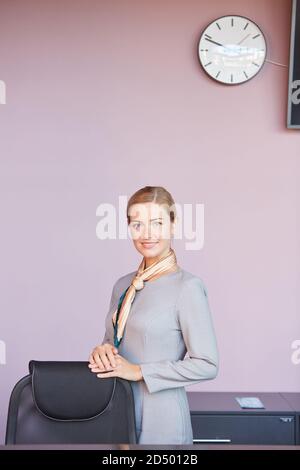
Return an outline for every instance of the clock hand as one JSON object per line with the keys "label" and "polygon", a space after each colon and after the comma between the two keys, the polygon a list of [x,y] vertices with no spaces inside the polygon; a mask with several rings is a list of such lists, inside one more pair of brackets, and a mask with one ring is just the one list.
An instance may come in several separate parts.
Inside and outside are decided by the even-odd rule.
{"label": "clock hand", "polygon": [[206,40],[220,46],[225,47],[227,47],[219,43],[208,38],[205,38]]}
{"label": "clock hand", "polygon": [[250,33],[244,37],[239,43],[238,41],[238,45],[240,45],[246,38],[250,36]]}

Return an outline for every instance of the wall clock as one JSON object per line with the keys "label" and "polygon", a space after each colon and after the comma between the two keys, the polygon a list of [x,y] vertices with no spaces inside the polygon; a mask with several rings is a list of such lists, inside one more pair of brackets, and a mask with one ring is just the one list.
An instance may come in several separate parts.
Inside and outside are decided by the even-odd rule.
{"label": "wall clock", "polygon": [[245,17],[236,15],[227,15],[214,20],[207,26],[201,34],[198,46],[198,55],[200,63],[205,71],[210,77],[223,84],[232,85],[238,84],[246,82],[255,76],[261,69],[265,61],[267,49],[265,37],[262,31],[255,22]]}

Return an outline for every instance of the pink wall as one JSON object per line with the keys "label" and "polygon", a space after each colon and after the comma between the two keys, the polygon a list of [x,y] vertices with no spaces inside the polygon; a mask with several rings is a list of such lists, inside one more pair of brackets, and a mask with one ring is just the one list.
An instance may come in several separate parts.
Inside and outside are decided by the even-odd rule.
{"label": "pink wall", "polygon": [[102,339],[106,312],[113,282],[122,275],[137,268],[140,258],[129,240],[100,241],[96,237],[96,208],[103,202],[117,204],[119,195],[129,196],[143,185],[162,185],[169,189],[178,203],[205,203],[205,243],[202,251],[186,251],[184,241],[176,241],[174,246],[180,265],[201,277],[207,286],[221,357],[220,371],[216,380],[191,387],[187,390],[258,391],[300,391],[300,366],[292,363],[292,342],[300,337],[299,290],[299,155],[300,133],[285,128],[288,68],[266,63],[261,73],[247,84],[231,87],[222,86],[209,79],[200,68],[197,58],[197,43],[201,30],[214,18],[228,13],[249,16],[263,28],[268,44],[268,59],[288,64],[291,0],[152,0],[76,1],[0,0],[0,78],[7,84],[7,105],[0,105],[1,161],[0,184],[1,242],[0,247],[1,319],[0,340],[5,341],[7,350],[6,364],[0,366],[0,419],[3,438],[9,394],[14,383],[25,374],[29,359],[68,360],[86,360],[92,346]]}

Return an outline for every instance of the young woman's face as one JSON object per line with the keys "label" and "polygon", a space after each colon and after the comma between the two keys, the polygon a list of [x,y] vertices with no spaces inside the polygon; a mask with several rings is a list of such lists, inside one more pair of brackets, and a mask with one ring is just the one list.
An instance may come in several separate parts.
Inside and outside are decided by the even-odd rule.
{"label": "young woman's face", "polygon": [[170,222],[170,217],[167,208],[163,205],[150,202],[149,203],[133,204],[129,209],[130,222],[129,227],[129,231],[135,247],[145,258],[149,259],[153,258],[153,262],[162,257],[169,252],[171,237],[174,232],[174,224]]}

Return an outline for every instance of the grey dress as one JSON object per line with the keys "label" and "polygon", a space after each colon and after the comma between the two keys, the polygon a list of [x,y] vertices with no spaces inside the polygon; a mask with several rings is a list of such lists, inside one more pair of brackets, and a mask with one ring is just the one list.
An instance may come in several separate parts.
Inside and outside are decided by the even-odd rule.
{"label": "grey dress", "polygon": [[[211,316],[206,289],[202,280],[195,275],[179,267],[178,271],[165,274],[155,280],[144,283],[144,288],[136,293],[126,325],[123,338],[118,348],[119,354],[132,363],[140,365],[143,377],[142,381],[131,381],[135,405],[136,426],[139,444],[193,444],[193,435],[189,407],[185,387],[205,380],[214,379],[217,375],[219,364],[219,357],[214,328]],[[106,331],[102,344],[106,342],[113,343],[112,313],[117,307],[119,297],[130,284],[137,271],[133,271],[119,278],[114,285],[108,313],[105,320]]]}

